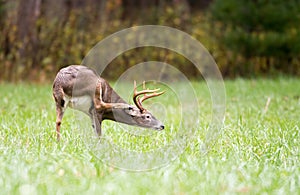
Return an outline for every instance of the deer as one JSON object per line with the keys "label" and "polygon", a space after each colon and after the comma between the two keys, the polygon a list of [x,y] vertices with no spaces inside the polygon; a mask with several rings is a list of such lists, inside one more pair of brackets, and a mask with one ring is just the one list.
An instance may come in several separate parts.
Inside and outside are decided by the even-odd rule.
{"label": "deer", "polygon": [[55,78],[53,84],[53,95],[56,106],[56,132],[57,140],[60,141],[60,130],[63,116],[67,107],[78,110],[88,115],[91,119],[93,128],[100,138],[101,134],[101,129],[102,121],[107,119],[117,122],[123,123],[128,125],[137,126],[145,128],[150,128],[156,130],[163,130],[164,126],[162,122],[155,118],[152,113],[142,106],[142,102],[148,99],[162,95],[165,91],[158,92],[161,90],[159,89],[145,89],[145,81],[143,84],[143,90],[137,91],[136,81],[134,81],[133,101],[135,105],[130,105],[117,94],[105,79],[101,78],[94,70],[83,65],[70,65],[61,69],[60,69]]}

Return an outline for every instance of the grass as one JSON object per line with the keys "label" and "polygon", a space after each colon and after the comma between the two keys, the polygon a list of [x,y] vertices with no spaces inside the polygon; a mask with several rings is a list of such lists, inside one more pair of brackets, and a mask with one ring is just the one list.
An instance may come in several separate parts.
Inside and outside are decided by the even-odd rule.
{"label": "grass", "polygon": [[[225,82],[227,97],[226,104],[226,118],[223,130],[211,150],[205,156],[201,151],[201,145],[205,130],[209,123],[210,115],[210,97],[204,83],[195,83],[201,109],[200,118],[200,124],[195,135],[188,140],[188,145],[182,154],[167,166],[150,171],[139,172],[125,171],[107,165],[85,143],[84,134],[93,133],[88,126],[85,133],[81,131],[73,111],[68,110],[63,120],[61,142],[57,143],[55,137],[55,109],[50,86],[23,84],[18,85],[8,84],[0,84],[0,114],[1,118],[0,131],[0,194],[142,194],[300,194],[300,175],[299,160],[300,148],[299,122],[300,110],[300,80],[293,78],[279,78],[271,80],[266,79],[248,80],[239,79]],[[135,136],[121,129],[113,123],[105,122],[104,127],[104,137],[110,137],[114,143],[128,149],[146,151],[151,151],[158,147],[169,143],[174,139],[172,132],[178,132],[177,124],[179,119],[171,120],[177,116],[176,110],[165,115],[165,120],[169,126],[165,131],[147,133],[140,136]],[[177,106],[170,98],[162,96],[160,100],[162,105],[167,105],[167,110],[171,110]],[[85,116],[81,116],[85,121],[89,121]],[[269,98],[269,105],[265,106]],[[89,126],[88,122],[84,124]]]}

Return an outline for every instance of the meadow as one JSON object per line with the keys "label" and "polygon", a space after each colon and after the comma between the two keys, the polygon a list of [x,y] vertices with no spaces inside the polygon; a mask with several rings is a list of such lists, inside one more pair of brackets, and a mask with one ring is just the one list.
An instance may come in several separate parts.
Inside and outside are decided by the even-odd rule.
{"label": "meadow", "polygon": [[[300,102],[300,79],[287,77],[279,77],[272,79],[238,79],[225,81],[226,93],[226,118],[221,132],[207,153],[202,153],[201,146],[205,132],[210,121],[210,94],[206,88],[205,82],[195,83],[201,111],[199,115],[200,122],[195,134],[190,138],[181,155],[162,167],[146,171],[128,171],[110,166],[106,163],[87,145],[82,132],[78,128],[77,114],[70,109],[66,111],[62,126],[62,140],[58,143],[55,136],[55,108],[51,85],[21,84],[13,84],[1,83],[0,88],[0,194],[300,194],[300,134],[299,130]],[[121,129],[116,123],[105,122],[103,128],[103,135],[111,137],[114,142],[125,148],[145,151],[152,150],[169,142],[180,129],[176,128],[178,121],[176,111],[165,114],[165,122],[174,121],[165,124],[170,127],[163,131],[157,132],[147,129],[144,136],[135,135]],[[170,101],[167,94],[160,98],[160,104],[164,105],[170,110],[178,105],[176,101]],[[85,122],[89,125],[89,119],[81,116]],[[90,127],[86,132],[94,133]],[[188,114],[182,118],[188,121]]]}

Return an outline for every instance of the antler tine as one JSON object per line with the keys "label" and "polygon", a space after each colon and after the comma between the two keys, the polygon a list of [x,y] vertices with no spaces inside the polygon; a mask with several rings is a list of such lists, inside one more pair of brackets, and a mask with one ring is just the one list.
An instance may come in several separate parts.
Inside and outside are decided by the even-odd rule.
{"label": "antler tine", "polygon": [[[157,93],[155,92],[149,95],[145,94],[144,95],[144,96],[140,98],[140,101],[141,103],[147,99],[154,97],[159,96],[165,93],[165,91],[164,91]],[[158,90],[160,90],[159,88]]]}
{"label": "antler tine", "polygon": [[142,111],[144,110],[144,109],[141,104],[138,97],[140,95],[138,91],[137,93],[137,89],[136,82],[134,79],[134,87],[133,100],[136,106]]}
{"label": "antler tine", "polygon": [[[134,81],[134,87],[133,100],[136,106],[142,111],[146,110],[147,109],[143,108],[142,103],[144,101],[147,99],[161,95],[164,93],[166,92],[164,91],[157,93],[160,89],[160,88],[152,90],[146,89],[145,88],[145,81],[143,82],[143,86],[144,90],[138,92],[137,90],[136,81]],[[144,94],[144,96],[140,98],[137,96]]]}
{"label": "antler tine", "polygon": [[136,89],[137,89],[136,82],[135,80],[134,82],[134,96],[138,96],[142,94],[150,93],[154,93],[159,91],[161,89],[158,89],[160,88],[151,90],[149,89],[145,89],[145,85],[143,83],[144,89],[144,90],[138,92]]}

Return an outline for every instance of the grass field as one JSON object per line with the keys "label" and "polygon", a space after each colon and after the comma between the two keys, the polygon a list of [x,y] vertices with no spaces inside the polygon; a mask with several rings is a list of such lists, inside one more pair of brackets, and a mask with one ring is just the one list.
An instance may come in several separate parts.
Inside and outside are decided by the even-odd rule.
{"label": "grass field", "polygon": [[[204,132],[209,123],[210,109],[210,97],[204,83],[197,84],[197,95],[200,100],[199,104],[202,110],[199,116],[201,122],[197,132],[190,139],[186,148],[182,154],[167,166],[150,171],[136,172],[122,170],[108,166],[86,146],[85,141],[81,137],[82,132],[74,130],[78,128],[76,118],[71,110],[67,110],[62,126],[62,139],[59,144],[55,138],[55,108],[50,85],[10,84],[0,84],[0,91],[1,96],[0,103],[0,194],[200,194],[300,194],[300,135],[299,128],[300,106],[300,80],[292,78],[279,78],[272,80],[265,79],[249,80],[240,79],[225,82],[227,96],[226,103],[226,118],[224,127],[216,142],[208,153],[204,155],[200,148]],[[165,116],[167,121],[173,121],[165,131],[159,132],[153,132],[149,135],[141,137],[127,134],[112,123],[106,122],[103,127],[104,136],[111,136],[115,142],[120,142],[122,147],[134,148],[139,145],[144,150],[152,149],[158,147],[169,139],[176,130],[176,111]],[[161,103],[171,109],[177,105],[166,96],[160,99]]]}

